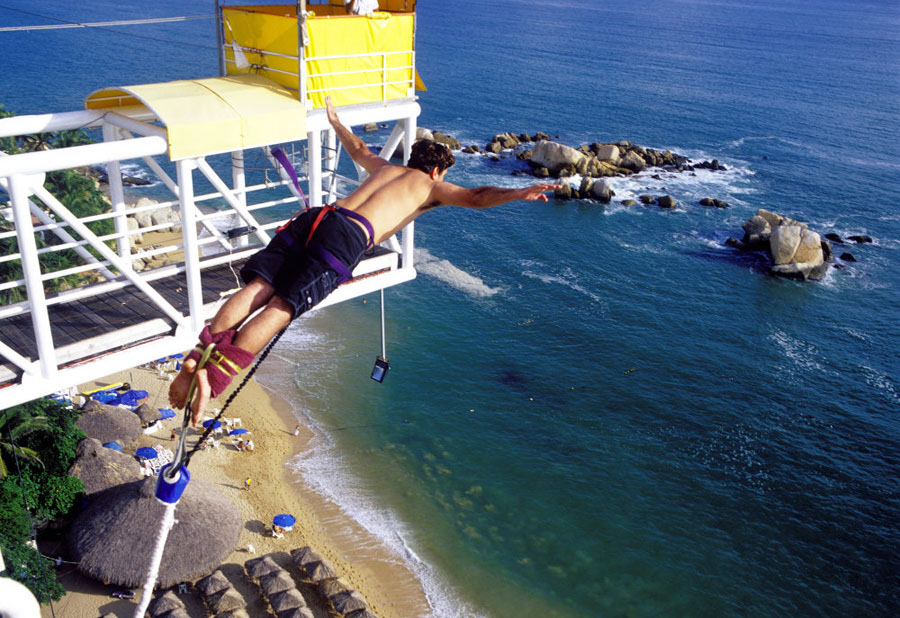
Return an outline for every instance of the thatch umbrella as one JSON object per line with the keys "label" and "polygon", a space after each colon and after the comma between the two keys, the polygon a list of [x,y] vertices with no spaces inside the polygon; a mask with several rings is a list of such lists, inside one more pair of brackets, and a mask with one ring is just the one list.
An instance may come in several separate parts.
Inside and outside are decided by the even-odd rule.
{"label": "thatch umbrella", "polygon": [[353,590],[341,594],[329,599],[334,607],[340,614],[345,615],[351,612],[367,608],[367,604],[364,598],[359,592]]}
{"label": "thatch umbrella", "polygon": [[249,560],[245,562],[245,567],[249,575],[254,578],[261,578],[274,572],[280,571],[284,570],[268,555],[262,557]]}
{"label": "thatch umbrella", "polygon": [[288,610],[282,612],[278,612],[278,618],[314,618],[312,611],[309,607],[303,607],[301,608],[296,608]]}
{"label": "thatch umbrella", "polygon": [[83,412],[76,422],[79,428],[90,437],[98,440],[102,443],[118,440],[125,444],[129,444],[142,435],[141,421],[134,413],[124,408],[91,402],[83,408]]}
{"label": "thatch umbrella", "polygon": [[268,575],[260,580],[260,586],[268,598],[280,592],[295,588],[294,582],[290,575],[284,570],[279,570]]}
{"label": "thatch umbrella", "polygon": [[291,556],[294,563],[301,567],[311,562],[317,562],[322,560],[322,557],[309,546],[303,546],[305,547],[298,548],[291,551]]}
{"label": "thatch umbrella", "polygon": [[[131,588],[139,586],[145,577],[165,507],[154,497],[155,479],[149,478],[108,489],[93,495],[89,506],[80,513],[72,525],[68,540],[82,572],[94,578]],[[188,484],[175,512],[176,523],[169,533],[159,571],[158,586],[167,587],[208,574],[225,559],[237,545],[242,526],[242,518],[235,505],[214,486],[199,480],[193,480]]]}
{"label": "thatch umbrella", "polygon": [[151,406],[146,403],[143,403],[135,409],[135,413],[143,426],[147,426],[160,419],[161,417],[161,412],[156,408]]}
{"label": "thatch umbrella", "polygon": [[326,598],[330,598],[337,595],[351,590],[350,586],[343,578],[337,577],[320,581],[318,584],[319,591],[322,596]]}
{"label": "thatch umbrella", "polygon": [[345,618],[378,618],[376,615],[367,608],[353,611],[345,615]]}
{"label": "thatch umbrella", "polygon": [[273,610],[277,613],[306,606],[305,600],[300,592],[295,587],[282,592],[271,595],[267,598]]}
{"label": "thatch umbrella", "polygon": [[199,580],[196,584],[196,586],[204,597],[211,597],[215,594],[231,586],[231,584],[221,571],[218,569],[211,574]]}
{"label": "thatch umbrella", "polygon": [[191,618],[191,617],[186,608],[176,608],[161,616],[160,618]]}
{"label": "thatch umbrella", "polygon": [[78,443],[76,450],[76,460],[70,468],[68,474],[79,478],[84,485],[85,493],[92,494],[120,484],[135,481],[141,478],[140,467],[133,457],[103,446],[99,441],[92,438],[86,438]]}
{"label": "thatch umbrella", "polygon": [[245,608],[236,609],[217,614],[215,618],[250,618],[249,614]]}
{"label": "thatch umbrella", "polygon": [[164,594],[153,599],[150,603],[148,609],[149,613],[152,618],[157,618],[173,610],[185,608],[185,604],[178,598],[171,589]]}
{"label": "thatch umbrella", "polygon": [[230,586],[207,599],[207,603],[214,614],[218,614],[246,607],[246,602],[242,595],[234,588]]}
{"label": "thatch umbrella", "polygon": [[333,567],[325,560],[322,560],[306,564],[303,569],[309,579],[315,582],[319,582],[323,580],[336,577],[337,574]]}

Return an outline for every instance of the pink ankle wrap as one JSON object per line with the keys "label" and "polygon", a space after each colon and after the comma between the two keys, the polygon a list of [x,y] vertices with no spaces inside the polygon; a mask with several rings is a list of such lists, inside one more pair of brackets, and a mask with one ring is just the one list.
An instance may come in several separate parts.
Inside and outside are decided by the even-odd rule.
{"label": "pink ankle wrap", "polygon": [[200,335],[200,344],[190,352],[187,358],[199,361],[203,350],[212,343],[215,347],[206,365],[208,379],[211,389],[211,397],[214,398],[221,394],[228,386],[236,375],[252,363],[256,355],[232,344],[236,331],[228,330],[212,335],[207,324]]}

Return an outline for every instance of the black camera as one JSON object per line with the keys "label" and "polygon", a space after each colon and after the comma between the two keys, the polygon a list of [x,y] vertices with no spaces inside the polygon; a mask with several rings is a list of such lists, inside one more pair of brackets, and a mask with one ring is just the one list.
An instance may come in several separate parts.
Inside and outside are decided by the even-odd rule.
{"label": "black camera", "polygon": [[383,381],[389,369],[389,363],[387,359],[382,356],[377,356],[371,375],[372,379],[380,383]]}

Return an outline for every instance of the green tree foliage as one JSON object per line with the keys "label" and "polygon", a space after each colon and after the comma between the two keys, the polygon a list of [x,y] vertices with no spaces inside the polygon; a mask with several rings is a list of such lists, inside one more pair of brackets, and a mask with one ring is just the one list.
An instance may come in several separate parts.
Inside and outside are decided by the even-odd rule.
{"label": "green tree foliage", "polygon": [[21,407],[0,412],[0,478],[5,478],[8,474],[8,460],[10,464],[15,456],[22,461],[35,461],[41,464],[39,454],[34,450],[20,445],[22,441],[28,435],[37,431],[46,431],[50,429],[46,417],[38,416],[32,416],[30,412]]}
{"label": "green tree foliage", "polygon": [[[40,557],[36,550],[28,543],[31,538],[31,526],[41,527],[48,522],[64,518],[71,512],[83,490],[80,479],[66,475],[74,460],[78,442],[85,437],[76,424],[78,413],[70,407],[50,399],[40,399],[0,412],[0,422],[4,422],[2,439],[11,448],[3,454],[7,464],[8,475],[0,480],[0,546],[10,576],[28,586],[42,603],[60,598],[65,591],[56,581],[52,563]],[[21,452],[33,453],[37,458],[22,459],[19,455],[18,465],[10,457]]]}
{"label": "green tree foliage", "polygon": [[[109,212],[110,206],[101,190],[96,188],[93,181],[77,170],[69,169],[46,173],[45,188],[52,194],[78,218],[82,218]],[[12,154],[87,144],[94,142],[84,130],[68,130],[63,131],[0,139],[0,150]],[[40,260],[42,273],[50,273],[80,265],[84,261],[72,249],[42,254]],[[47,281],[45,285],[47,293],[78,286],[89,278],[84,275],[69,275]],[[22,279],[23,273],[21,261],[0,262],[0,281],[6,281]],[[23,287],[0,292],[0,305],[24,301],[26,297]],[[88,222],[87,227],[95,234],[100,236],[113,233],[115,224],[110,220]],[[38,249],[60,244],[60,240],[49,231],[35,236]],[[18,243],[15,238],[0,239],[0,256],[16,252]],[[12,223],[0,216],[0,230],[13,230]],[[0,118],[15,115],[0,107]],[[46,211],[47,207],[35,198],[31,199]],[[81,240],[72,230],[68,230],[76,239]]]}

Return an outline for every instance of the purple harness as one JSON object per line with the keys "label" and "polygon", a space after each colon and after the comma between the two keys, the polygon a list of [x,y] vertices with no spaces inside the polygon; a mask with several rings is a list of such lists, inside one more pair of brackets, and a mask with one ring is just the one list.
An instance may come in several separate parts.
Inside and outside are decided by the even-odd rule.
{"label": "purple harness", "polygon": [[[332,211],[356,220],[364,226],[368,233],[367,251],[374,247],[374,229],[368,219],[354,211],[333,205],[328,205],[323,207],[311,226],[305,244],[308,249],[314,253],[338,274],[337,284],[341,284],[352,279],[352,272],[344,263],[331,252],[319,243],[314,240],[314,235],[319,225],[327,214]],[[283,238],[290,246],[293,240],[289,234]]]}

